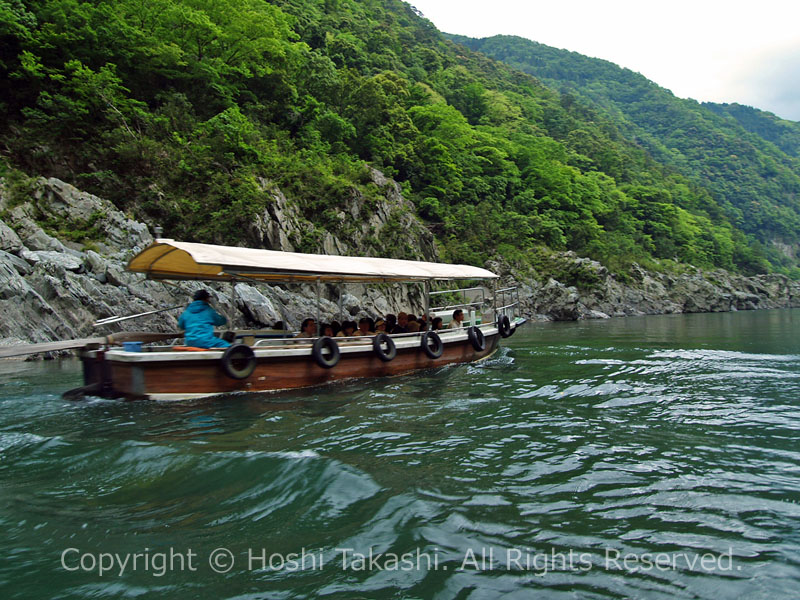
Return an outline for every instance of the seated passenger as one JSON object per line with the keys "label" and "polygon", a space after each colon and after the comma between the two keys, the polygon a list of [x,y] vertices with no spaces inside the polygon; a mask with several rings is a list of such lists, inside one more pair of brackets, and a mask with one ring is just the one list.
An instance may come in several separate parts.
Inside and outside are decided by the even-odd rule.
{"label": "seated passenger", "polygon": [[385,318],[386,324],[386,331],[391,334],[396,326],[397,322],[397,317],[393,314],[387,314]]}
{"label": "seated passenger", "polygon": [[337,337],[349,337],[353,336],[356,329],[356,325],[354,321],[349,320],[342,323],[342,329],[337,335]]}
{"label": "seated passenger", "polygon": [[335,335],[333,329],[332,324],[324,323],[320,328],[323,336],[332,337],[336,336]]}
{"label": "seated passenger", "polygon": [[371,319],[366,317],[362,317],[359,321],[358,326],[358,331],[355,332],[354,335],[361,336],[371,336],[376,334],[371,329]]}
{"label": "seated passenger", "polygon": [[408,322],[408,314],[404,312],[400,312],[397,316],[397,323],[391,331],[392,334],[400,334],[408,332],[407,328]]}
{"label": "seated passenger", "polygon": [[441,317],[434,317],[432,321],[432,330],[440,330],[442,329],[443,321]]}
{"label": "seated passenger", "polygon": [[302,323],[300,332],[294,337],[299,338],[309,338],[316,337],[317,333],[317,328],[315,319],[311,318],[306,318]]}
{"label": "seated passenger", "polygon": [[387,328],[386,326],[386,322],[382,319],[379,318],[375,323],[375,330],[376,334],[379,333],[386,333]]}
{"label": "seated passenger", "polygon": [[409,321],[407,328],[408,333],[415,333],[419,332],[421,327],[419,322],[415,320],[411,321]]}
{"label": "seated passenger", "polygon": [[331,326],[333,331],[333,335],[334,337],[338,335],[340,333],[341,329],[341,324],[337,321],[335,320],[331,322]]}
{"label": "seated passenger", "polygon": [[464,315],[462,309],[456,309],[453,313],[453,317],[448,327],[450,329],[463,328]]}
{"label": "seated passenger", "polygon": [[227,319],[215,311],[209,304],[210,295],[207,290],[201,289],[194,293],[193,300],[179,317],[178,325],[184,331],[185,345],[200,348],[229,348],[230,343],[215,336],[213,329],[215,325],[226,325]]}

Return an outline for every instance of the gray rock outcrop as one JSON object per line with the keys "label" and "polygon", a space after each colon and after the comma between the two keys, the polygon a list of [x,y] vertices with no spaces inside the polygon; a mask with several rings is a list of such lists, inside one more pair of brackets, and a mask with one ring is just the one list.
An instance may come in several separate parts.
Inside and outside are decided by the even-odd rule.
{"label": "gray rock outcrop", "polygon": [[[245,283],[208,285],[198,282],[162,283],[125,271],[127,260],[154,240],[145,225],[127,218],[110,203],[56,179],[37,179],[31,186],[31,194],[22,202],[13,202],[0,184],[0,311],[0,345],[85,337],[123,330],[177,331],[178,309],[95,329],[92,324],[100,318],[136,314],[184,304],[200,286],[210,289],[215,307],[227,317],[232,328],[259,328],[283,321],[289,329],[298,329],[303,317],[317,317],[316,286],[253,286]],[[344,287],[341,313],[337,288],[322,285],[320,319],[327,320],[382,315],[389,311],[419,309],[422,300],[418,290],[399,290],[352,285]],[[301,240],[303,228],[310,225],[278,189],[273,191],[275,201],[269,212],[252,226],[266,247],[284,250],[297,250],[293,240]],[[404,206],[398,188],[387,180],[380,184],[388,190],[382,213],[362,228],[365,234],[390,224],[382,220]],[[324,241],[327,250],[344,253],[364,244],[357,235],[349,245],[329,235]],[[431,236],[420,223],[405,223],[406,231],[419,231],[427,238],[419,255],[435,253]],[[86,235],[82,243],[58,238],[59,233],[47,227],[54,223]],[[355,197],[349,212],[360,217],[365,209]],[[414,220],[409,213],[403,219]]]}
{"label": "gray rock outcrop", "polygon": [[[621,281],[598,262],[568,252],[553,255],[560,262],[559,270],[581,281],[572,285],[550,278],[545,282],[537,281],[535,277],[524,279],[523,288],[528,290],[522,296],[523,311],[529,316],[541,320],[573,320],[659,314],[710,312],[800,307],[800,283],[778,274],[760,275],[747,277],[720,270],[705,271],[691,267],[681,274],[650,272],[633,264],[626,282]],[[493,265],[496,272],[505,274],[504,280],[511,285],[517,282],[512,269],[496,261]]]}
{"label": "gray rock outcrop", "polygon": [[360,255],[435,261],[439,259],[432,234],[415,216],[414,205],[402,195],[400,186],[375,169],[370,169],[370,179],[384,195],[374,204],[369,203],[357,190],[353,190],[345,205],[336,209],[328,231],[318,230],[295,203],[291,202],[274,184],[264,178],[258,183],[271,200],[269,207],[254,219],[247,233],[250,245],[274,250],[342,255]]}

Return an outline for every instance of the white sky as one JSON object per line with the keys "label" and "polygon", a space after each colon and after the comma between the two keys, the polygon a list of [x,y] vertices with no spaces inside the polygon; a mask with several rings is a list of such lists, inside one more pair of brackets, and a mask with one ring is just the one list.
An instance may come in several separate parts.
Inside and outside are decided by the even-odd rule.
{"label": "white sky", "polygon": [[516,35],[551,46],[610,61],[638,72],[680,97],[713,102],[737,102],[772,112],[783,118],[800,121],[800,0],[671,0],[665,3],[646,0],[407,0],[444,32],[481,38],[499,34]]}

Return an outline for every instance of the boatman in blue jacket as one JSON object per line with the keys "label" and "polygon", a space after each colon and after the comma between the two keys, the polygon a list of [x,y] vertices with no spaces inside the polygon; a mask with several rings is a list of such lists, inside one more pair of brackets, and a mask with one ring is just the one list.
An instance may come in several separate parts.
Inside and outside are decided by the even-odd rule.
{"label": "boatman in blue jacket", "polygon": [[210,296],[208,290],[202,289],[194,293],[193,300],[180,316],[178,323],[179,327],[185,331],[185,345],[200,348],[227,348],[230,343],[214,335],[214,326],[226,325],[227,319],[215,311],[208,303]]}

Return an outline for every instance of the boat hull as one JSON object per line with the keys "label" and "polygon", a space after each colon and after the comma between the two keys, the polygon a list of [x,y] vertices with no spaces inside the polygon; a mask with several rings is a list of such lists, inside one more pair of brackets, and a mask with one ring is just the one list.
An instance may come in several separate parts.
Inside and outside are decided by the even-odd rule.
{"label": "boat hull", "polygon": [[397,354],[393,360],[385,362],[373,352],[370,342],[340,345],[341,353],[339,362],[332,368],[322,368],[311,356],[310,346],[265,350],[255,347],[256,365],[251,375],[239,380],[226,376],[221,365],[221,352],[212,350],[197,353],[168,351],[133,353],[116,350],[105,352],[87,352],[83,354],[85,384],[95,386],[102,396],[131,399],[146,398],[160,400],[195,398],[240,392],[259,392],[295,389],[360,378],[394,376],[452,364],[473,362],[490,356],[498,347],[500,336],[496,328],[484,328],[485,349],[476,351],[465,333],[443,333],[443,352],[439,358],[432,359],[422,349],[418,338],[397,341]]}

